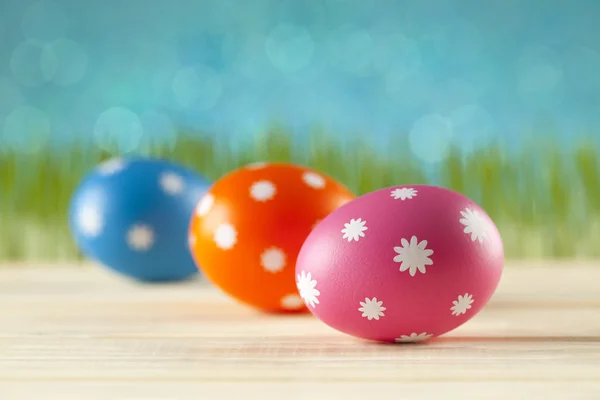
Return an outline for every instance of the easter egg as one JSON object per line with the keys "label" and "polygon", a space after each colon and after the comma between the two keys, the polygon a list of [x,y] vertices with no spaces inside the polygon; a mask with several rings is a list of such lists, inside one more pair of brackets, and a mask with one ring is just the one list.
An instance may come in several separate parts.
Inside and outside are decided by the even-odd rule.
{"label": "easter egg", "polygon": [[504,261],[503,242],[495,224],[479,205],[463,195],[444,188],[426,185],[413,185],[385,188],[361,196],[334,211],[319,223],[308,236],[299,253],[296,268],[296,279],[299,293],[313,314],[326,324],[339,331],[362,339],[386,342],[414,342],[429,339],[454,330],[476,315],[488,302],[494,293],[501,277]]}
{"label": "easter egg", "polygon": [[69,223],[74,240],[85,256],[119,273],[140,281],[173,281],[186,279],[196,275],[198,271],[188,247],[188,232],[189,222],[198,201],[210,186],[210,182],[187,168],[164,160],[137,158],[133,159],[113,159],[105,162],[86,175],[72,195],[69,212]]}
{"label": "easter egg", "polygon": [[351,191],[335,180],[315,170],[292,164],[282,163],[256,163],[237,169],[218,179],[199,202],[190,226],[191,250],[205,277],[237,301],[246,305],[265,312],[307,312],[306,307],[298,295],[294,279],[296,258],[302,244],[313,227],[331,212],[355,197]]}

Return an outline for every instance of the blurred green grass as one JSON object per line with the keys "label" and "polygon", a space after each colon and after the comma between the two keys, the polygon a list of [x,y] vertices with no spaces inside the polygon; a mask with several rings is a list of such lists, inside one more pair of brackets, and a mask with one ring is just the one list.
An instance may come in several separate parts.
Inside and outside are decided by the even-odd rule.
{"label": "blurred green grass", "polygon": [[[571,150],[564,150],[556,143],[525,145],[517,152],[507,152],[499,143],[466,155],[454,149],[446,160],[430,172],[413,157],[404,139],[394,139],[383,153],[375,149],[367,140],[341,143],[319,130],[310,135],[308,147],[298,145],[293,136],[281,129],[273,128],[250,145],[234,152],[228,143],[196,135],[180,135],[175,144],[146,143],[137,154],[174,160],[190,167],[214,180],[233,169],[253,161],[290,161],[314,167],[341,181],[358,194],[397,184],[433,183],[461,192],[478,202],[496,222],[503,236],[507,258],[519,259],[596,258],[600,255],[600,178],[598,149],[586,142]],[[46,150],[35,154],[19,155],[8,152],[0,153],[0,262],[19,261],[42,261],[46,262],[83,260],[71,239],[67,224],[67,209],[70,195],[82,177],[99,162],[118,154],[76,144],[69,150]]]}

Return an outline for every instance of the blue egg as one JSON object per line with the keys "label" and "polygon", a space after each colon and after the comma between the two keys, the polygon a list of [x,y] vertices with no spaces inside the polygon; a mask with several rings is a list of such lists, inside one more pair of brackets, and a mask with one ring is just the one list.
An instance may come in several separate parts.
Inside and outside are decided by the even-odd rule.
{"label": "blue egg", "polygon": [[191,254],[188,242],[188,231],[191,218],[197,203],[211,185],[209,181],[186,168],[163,160],[138,158],[134,159],[114,159],[103,163],[85,177],[73,194],[69,211],[69,224],[75,241],[84,255],[113,270],[140,281],[162,282],[183,280],[194,276],[198,271]]}

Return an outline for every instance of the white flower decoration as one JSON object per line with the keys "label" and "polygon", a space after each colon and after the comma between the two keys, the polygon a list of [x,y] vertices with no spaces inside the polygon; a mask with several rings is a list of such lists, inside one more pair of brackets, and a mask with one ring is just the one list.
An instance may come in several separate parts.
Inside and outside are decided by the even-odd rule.
{"label": "white flower decoration", "polygon": [[395,339],[396,344],[397,343],[403,343],[418,342],[426,340],[432,337],[434,335],[423,332],[419,334],[415,333],[411,333],[410,335],[401,335],[401,337]]}
{"label": "white flower decoration", "polygon": [[453,301],[453,306],[449,309],[452,311],[452,315],[459,316],[457,315],[465,314],[467,310],[471,308],[471,305],[474,301],[471,295],[466,293],[463,295],[459,295],[457,300]]}
{"label": "white flower decoration", "polygon": [[271,182],[266,180],[262,180],[257,182],[253,183],[250,189],[250,195],[253,199],[257,201],[264,202],[273,198],[276,193],[276,189],[275,185]]}
{"label": "white flower decoration", "polygon": [[202,217],[207,215],[210,211],[211,210],[214,203],[214,197],[211,193],[206,193],[201,199],[198,203],[196,209],[196,215]]}
{"label": "white flower decoration", "polygon": [[267,271],[272,273],[276,273],[282,271],[286,264],[286,255],[281,249],[274,247],[271,248],[266,250],[261,254],[261,266]]}
{"label": "white flower decoration", "polygon": [[297,275],[297,282],[296,282],[299,293],[304,302],[314,308],[316,304],[319,304],[318,296],[320,295],[320,291],[316,288],[317,284],[317,281],[313,279],[310,272],[301,271],[301,273]]}
{"label": "white flower decoration", "polygon": [[304,303],[302,299],[299,295],[295,294],[291,294],[284,296],[281,300],[281,307],[287,310],[296,310],[300,309],[304,307]]}
{"label": "white flower decoration", "polygon": [[435,252],[432,250],[427,248],[427,239],[419,242],[416,236],[411,236],[410,244],[404,237],[401,241],[401,247],[394,247],[394,251],[398,253],[393,260],[400,263],[400,271],[403,272],[407,270],[409,271],[410,276],[415,276],[417,270],[423,274],[426,274],[426,266],[433,265],[433,261],[429,257]]}
{"label": "white flower decoration", "polygon": [[473,241],[477,240],[481,243],[483,243],[484,238],[487,238],[487,226],[486,222],[482,216],[476,211],[467,208],[463,211],[460,211],[460,213],[463,218],[459,219],[459,222],[465,226],[464,233],[471,234],[471,240]]}
{"label": "white flower decoration", "polygon": [[316,173],[312,172],[304,172],[302,176],[303,181],[309,186],[315,189],[321,189],[325,187],[326,182],[324,178],[320,175]]}
{"label": "white flower decoration", "polygon": [[386,307],[383,307],[383,301],[378,301],[376,297],[372,298],[373,299],[365,298],[365,302],[360,302],[361,307],[358,310],[362,313],[362,317],[366,317],[369,321],[373,319],[378,320],[384,316],[384,312],[386,309]]}
{"label": "white flower decoration", "polygon": [[349,243],[354,240],[355,241],[359,241],[359,238],[366,236],[364,232],[369,228],[365,224],[367,223],[360,218],[358,219],[351,219],[349,223],[344,224],[345,228],[340,231],[344,234],[342,239],[347,239]]}
{"label": "white flower decoration", "polygon": [[87,237],[97,237],[101,233],[104,224],[102,216],[97,208],[88,204],[87,204],[78,210],[77,215],[77,223],[82,234]]}
{"label": "white flower decoration", "polygon": [[248,164],[246,166],[247,169],[255,170],[256,169],[260,169],[265,167],[269,164],[266,162],[256,162]]}
{"label": "white flower decoration", "polygon": [[213,235],[213,239],[218,247],[223,250],[228,250],[232,248],[237,242],[237,232],[233,225],[227,223],[223,223],[218,226]]}
{"label": "white flower decoration", "polygon": [[183,192],[185,188],[185,183],[182,177],[177,174],[170,172],[166,172],[161,174],[159,179],[160,185],[162,189],[166,194],[173,195],[177,195]]}
{"label": "white flower decoration", "polygon": [[106,176],[115,174],[125,169],[126,164],[122,159],[118,158],[114,158],[101,163],[97,168],[97,172],[102,175]]}
{"label": "white flower decoration", "polygon": [[138,224],[131,227],[127,233],[127,242],[130,248],[133,250],[140,252],[148,251],[154,243],[154,233],[151,227],[147,225],[142,224]]}
{"label": "white flower decoration", "polygon": [[412,199],[412,198],[417,196],[418,191],[416,189],[410,188],[395,188],[389,195],[395,199],[399,199],[403,201],[407,199]]}

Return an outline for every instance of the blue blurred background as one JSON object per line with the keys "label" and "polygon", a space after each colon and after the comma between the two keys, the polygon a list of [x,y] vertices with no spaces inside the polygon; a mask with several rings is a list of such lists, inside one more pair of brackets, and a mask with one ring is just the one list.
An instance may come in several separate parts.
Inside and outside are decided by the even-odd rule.
{"label": "blue blurred background", "polygon": [[600,0],[531,0],[449,1],[425,0],[105,0],[0,0],[0,238],[0,260],[45,259],[72,259],[80,256],[69,235],[65,214],[71,194],[87,171],[107,157],[128,153],[156,156],[178,161],[213,179],[248,162],[263,160],[300,162],[333,176],[358,194],[406,182],[439,184],[469,196],[490,214],[502,232],[508,258],[600,257],[600,39]]}
{"label": "blue blurred background", "polygon": [[[409,133],[412,152],[424,162],[440,161],[449,143],[469,151],[498,138],[513,147],[525,135],[554,136],[569,145],[600,123],[600,1],[532,0],[451,1],[335,0],[122,0],[94,1],[62,0],[46,1],[2,0],[0,13],[0,124],[4,129],[1,146],[24,147],[50,136],[54,145],[85,136],[101,145],[110,136],[124,152],[132,149],[144,134],[172,141],[176,129],[199,129],[240,146],[274,120],[302,135],[316,123],[343,136],[368,135],[382,147],[389,136],[399,132]],[[36,138],[24,137],[23,126],[36,126]]]}

